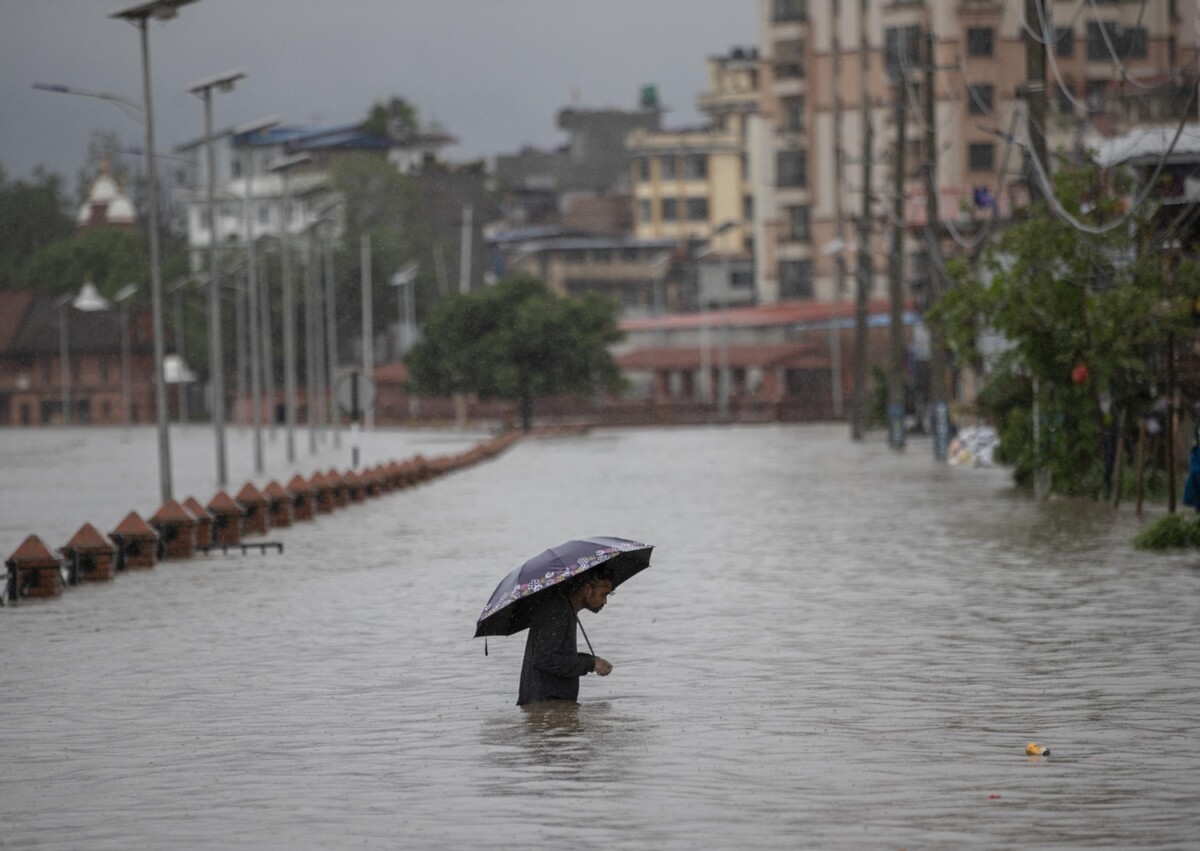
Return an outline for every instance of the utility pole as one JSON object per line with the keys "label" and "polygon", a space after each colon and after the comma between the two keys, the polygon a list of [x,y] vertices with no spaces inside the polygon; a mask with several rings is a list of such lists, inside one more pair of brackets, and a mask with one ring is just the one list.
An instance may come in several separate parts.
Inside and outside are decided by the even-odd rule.
{"label": "utility pole", "polygon": [[[893,449],[902,450],[905,444],[905,428],[904,424],[905,402],[904,370],[905,352],[903,333],[903,281],[904,263],[905,199],[904,192],[906,160],[907,112],[905,101],[907,83],[902,69],[898,68],[894,76],[894,119],[896,135],[893,163],[893,198],[892,245],[889,257],[890,337],[890,356],[888,380],[888,420],[889,444]],[[906,49],[906,45],[901,45],[900,50]]]}
{"label": "utility pole", "polygon": [[1045,133],[1046,109],[1046,95],[1045,36],[1039,0],[1024,0],[1025,17],[1028,27],[1023,33],[1026,61],[1026,74],[1025,89],[1027,112],[1027,128],[1030,146],[1026,156],[1026,173],[1031,201],[1042,194],[1036,182],[1036,172],[1030,158],[1035,156],[1049,175],[1049,168]]}
{"label": "utility pole", "polygon": [[[1043,194],[1037,182],[1033,157],[1049,172],[1045,133],[1046,96],[1045,83],[1045,41],[1042,18],[1038,0],[1024,0],[1024,12],[1027,28],[1023,34],[1026,59],[1026,74],[1025,87],[1027,132],[1029,143],[1024,165],[1026,182],[1031,203]],[[1040,398],[1043,389],[1035,375],[1033,383],[1032,417],[1035,457],[1041,453]],[[1038,466],[1034,473],[1035,498],[1040,502],[1048,496],[1051,483],[1050,469]]]}
{"label": "utility pole", "polygon": [[[925,35],[924,101],[926,202],[926,227],[928,288],[925,308],[926,312],[938,303],[942,290],[939,258],[941,229],[939,207],[938,162],[935,77],[937,68],[935,50],[936,40],[932,27],[934,19],[930,16],[928,29]],[[946,461],[949,443],[948,375],[945,340],[940,326],[929,327],[930,341],[930,388],[932,447],[935,460]]]}
{"label": "utility pole", "polygon": [[[834,193],[836,231],[835,276],[836,291],[833,298],[834,308],[831,312],[829,332],[833,415],[841,418],[844,410],[842,364],[842,342],[839,312],[837,308],[840,304],[845,287],[844,220],[842,189],[845,185],[844,150],[842,146],[843,130],[843,106],[840,86],[834,86],[833,107],[835,154],[835,185],[839,188]],[[832,45],[833,79],[840,81],[842,77],[842,59],[840,37],[841,13],[839,0],[832,0]]]}
{"label": "utility pole", "polygon": [[[373,303],[371,265],[372,252],[370,234],[366,232],[360,237],[362,322],[362,364],[363,374],[366,380],[373,380],[374,360]],[[374,427],[374,408],[367,408],[364,414],[364,428],[371,431]]]}
{"label": "utility pole", "polygon": [[860,442],[865,436],[867,412],[868,303],[873,274],[871,247],[872,156],[873,138],[868,87],[869,64],[869,47],[867,31],[867,17],[869,0],[860,0],[860,67],[862,130],[862,206],[858,226],[857,265],[857,283],[855,303],[855,328],[852,438]]}

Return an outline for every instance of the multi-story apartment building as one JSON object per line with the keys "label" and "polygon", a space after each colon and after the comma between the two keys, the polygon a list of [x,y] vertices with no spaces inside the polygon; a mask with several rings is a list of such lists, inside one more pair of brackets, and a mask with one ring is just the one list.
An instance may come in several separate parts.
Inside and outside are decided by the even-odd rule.
{"label": "multi-story apartment building", "polygon": [[[770,128],[765,161],[771,173],[760,256],[761,300],[836,300],[850,293],[864,192],[869,190],[874,293],[884,295],[889,226],[896,210],[892,163],[897,162],[897,102],[906,110],[904,198],[906,282],[919,287],[930,264],[923,249],[926,169],[936,163],[939,218],[949,236],[968,234],[984,217],[1002,216],[1029,197],[1024,167],[1026,131],[1026,31],[1039,32],[1038,20],[1026,21],[1026,0],[760,0],[762,112]],[[1044,16],[1048,150],[1076,148],[1087,141],[1145,121],[1181,120],[1187,93],[1196,83],[1197,9],[1191,0],[1036,0],[1032,7]],[[925,116],[926,81],[931,78],[935,95],[931,123]],[[864,186],[864,161],[873,164],[870,186]],[[866,121],[874,137],[868,149],[864,144]]]}
{"label": "multi-story apartment building", "polygon": [[642,240],[704,241],[710,245],[711,275],[705,275],[703,287],[707,302],[736,304],[754,301],[754,288],[741,285],[749,280],[753,250],[754,191],[747,139],[759,105],[759,63],[756,49],[736,49],[708,60],[709,88],[699,96],[698,107],[710,120],[708,126],[670,130],[636,130],[626,140],[631,158],[635,236]]}

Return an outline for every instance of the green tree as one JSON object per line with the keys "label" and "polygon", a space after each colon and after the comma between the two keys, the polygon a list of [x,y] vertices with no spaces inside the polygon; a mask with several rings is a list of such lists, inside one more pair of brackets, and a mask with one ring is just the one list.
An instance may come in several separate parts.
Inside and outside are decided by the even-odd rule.
{"label": "green tree", "polygon": [[542,281],[531,278],[509,278],[488,289],[444,298],[435,305],[422,329],[424,338],[406,357],[415,391],[430,394],[474,393],[483,399],[496,398],[517,401],[523,429],[531,428],[535,399],[564,394],[582,395],[599,390],[615,391],[620,385],[620,373],[606,347],[623,336],[617,325],[617,306],[610,300],[592,294],[575,300],[553,296]]}
{"label": "green tree", "polygon": [[[931,318],[943,327],[952,353],[960,364],[978,365],[981,359],[973,346],[982,327],[1000,333],[1010,346],[992,367],[979,404],[998,421],[1005,461],[1014,465],[1017,482],[1031,483],[1034,470],[1049,470],[1054,492],[1098,496],[1107,489],[1114,414],[1126,410],[1139,415],[1162,391],[1161,351],[1168,335],[1186,329],[1190,304],[1197,295],[1197,277],[1189,266],[1164,276],[1158,252],[1150,247],[1151,222],[1138,211],[1119,226],[1104,230],[1100,227],[1122,215],[1120,189],[1104,184],[1096,168],[1081,168],[1056,175],[1055,194],[1071,217],[1104,232],[1087,232],[1039,202],[1027,218],[1006,229],[977,271],[955,265],[956,284],[940,301]],[[1036,388],[1039,438],[1035,441],[1033,414]]]}
{"label": "green tree", "polygon": [[71,235],[73,228],[73,220],[69,213],[61,178],[40,169],[35,170],[30,181],[10,181],[0,168],[0,288],[8,289],[28,286],[25,269],[31,258],[48,245]]}
{"label": "green tree", "polygon": [[386,102],[378,101],[373,104],[366,118],[361,126],[362,130],[373,135],[401,140],[411,137],[418,129],[418,116],[416,108],[403,98],[393,97]]}

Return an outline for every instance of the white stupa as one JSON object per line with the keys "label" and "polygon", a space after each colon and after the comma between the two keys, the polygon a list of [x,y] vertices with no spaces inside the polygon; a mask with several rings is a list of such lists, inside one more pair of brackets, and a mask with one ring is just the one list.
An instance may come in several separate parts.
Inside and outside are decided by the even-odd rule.
{"label": "white stupa", "polygon": [[131,229],[136,227],[136,216],[133,204],[118,181],[111,176],[108,161],[104,160],[101,165],[100,172],[93,184],[86,200],[80,208],[76,221],[77,230],[106,226]]}

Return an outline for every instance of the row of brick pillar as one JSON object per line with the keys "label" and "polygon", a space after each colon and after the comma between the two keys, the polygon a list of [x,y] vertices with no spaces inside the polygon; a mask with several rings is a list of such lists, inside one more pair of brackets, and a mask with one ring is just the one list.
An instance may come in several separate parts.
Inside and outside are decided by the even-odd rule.
{"label": "row of brick pillar", "polygon": [[7,560],[7,598],[14,601],[24,598],[48,598],[61,596],[65,584],[111,580],[117,571],[153,568],[159,560],[184,560],[217,547],[239,546],[247,536],[265,535],[270,528],[287,528],[295,522],[311,521],[321,514],[415,485],[497,455],[518,438],[511,433],[485,442],[457,455],[426,458],[419,454],[404,462],[392,461],[359,472],[330,470],[306,478],[297,474],[285,486],[274,480],[260,490],[248,481],[234,497],[221,490],[205,506],[193,497],[165,503],[147,520],[132,511],[106,536],[86,522],[56,554],[36,535],[31,533]]}

